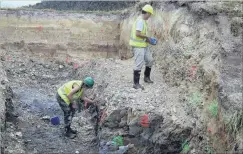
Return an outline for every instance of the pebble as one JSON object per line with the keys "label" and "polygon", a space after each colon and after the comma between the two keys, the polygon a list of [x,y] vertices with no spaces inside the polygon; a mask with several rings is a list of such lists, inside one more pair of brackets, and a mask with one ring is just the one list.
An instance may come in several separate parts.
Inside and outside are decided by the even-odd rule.
{"label": "pebble", "polygon": [[15,136],[12,132],[10,135],[10,137],[14,137]]}
{"label": "pebble", "polygon": [[61,69],[65,67],[63,65],[59,65],[60,70]]}
{"label": "pebble", "polygon": [[79,154],[79,151],[74,152],[77,154]]}
{"label": "pebble", "polygon": [[22,133],[21,132],[17,132],[14,134],[18,137],[22,137]]}
{"label": "pebble", "polygon": [[176,121],[177,119],[175,115],[171,115],[173,116],[171,117],[173,121]]}
{"label": "pebble", "polygon": [[176,109],[177,108],[173,107],[173,112],[176,113]]}
{"label": "pebble", "polygon": [[195,148],[194,150],[193,148],[191,151],[192,154],[195,154],[196,152]]}
{"label": "pebble", "polygon": [[50,116],[45,116],[40,119],[44,120],[50,120]]}

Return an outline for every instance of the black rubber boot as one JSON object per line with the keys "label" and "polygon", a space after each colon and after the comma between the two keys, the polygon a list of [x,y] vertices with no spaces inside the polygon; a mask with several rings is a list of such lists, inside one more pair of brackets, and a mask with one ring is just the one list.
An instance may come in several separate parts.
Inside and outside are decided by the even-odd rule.
{"label": "black rubber boot", "polygon": [[144,74],[144,82],[151,83],[153,83],[153,80],[152,82],[150,78],[151,68],[146,66]]}
{"label": "black rubber boot", "polygon": [[140,89],[144,90],[144,87],[139,84],[140,76],[141,71],[139,70],[134,70],[134,83],[133,88],[138,89],[142,88]]}
{"label": "black rubber boot", "polygon": [[76,134],[72,133],[71,130],[70,126],[67,126],[65,129],[65,136],[71,139],[75,138],[76,136]]}

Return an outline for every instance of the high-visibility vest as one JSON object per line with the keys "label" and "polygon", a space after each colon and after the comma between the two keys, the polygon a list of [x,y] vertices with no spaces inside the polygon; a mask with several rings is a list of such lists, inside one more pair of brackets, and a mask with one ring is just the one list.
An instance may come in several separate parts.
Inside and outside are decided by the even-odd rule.
{"label": "high-visibility vest", "polygon": [[136,36],[136,28],[137,22],[138,20],[142,20],[143,22],[143,31],[142,29],[141,34],[146,35],[147,35],[147,22],[140,17],[138,18],[137,18],[135,22],[134,21],[133,25],[130,38],[129,45],[133,47],[142,47],[140,48],[146,47],[148,46],[148,42],[147,44],[146,39],[141,38]]}
{"label": "high-visibility vest", "polygon": [[58,92],[59,95],[69,106],[70,102],[67,96],[68,96],[68,95],[71,91],[73,89],[73,85],[76,84],[79,86],[80,86],[80,89],[72,96],[73,100],[77,100],[82,97],[83,92],[83,88],[81,88],[82,84],[83,84],[83,82],[79,80],[72,80],[74,81],[70,81],[66,83],[59,88],[57,92]]}

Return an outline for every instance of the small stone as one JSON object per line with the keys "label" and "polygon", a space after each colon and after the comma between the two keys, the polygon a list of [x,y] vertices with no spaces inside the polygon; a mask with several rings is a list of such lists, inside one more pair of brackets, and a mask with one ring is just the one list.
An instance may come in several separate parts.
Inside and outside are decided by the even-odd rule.
{"label": "small stone", "polygon": [[74,152],[77,154],[79,154],[79,151]]}
{"label": "small stone", "polygon": [[65,67],[63,65],[59,65],[60,70],[61,69]]}
{"label": "small stone", "polygon": [[173,109],[174,113],[176,113],[176,108],[174,106]]}
{"label": "small stone", "polygon": [[194,150],[193,148],[191,151],[192,154],[195,154],[196,152],[195,148]]}
{"label": "small stone", "polygon": [[22,133],[20,132],[16,132],[15,136],[16,135],[18,137],[22,137]]}
{"label": "small stone", "polygon": [[44,120],[50,120],[50,116],[45,116],[40,119]]}
{"label": "small stone", "polygon": [[12,132],[10,135],[10,137],[14,137],[15,136]]}
{"label": "small stone", "polygon": [[175,115],[172,115],[172,120],[174,121],[178,120],[177,119]]}

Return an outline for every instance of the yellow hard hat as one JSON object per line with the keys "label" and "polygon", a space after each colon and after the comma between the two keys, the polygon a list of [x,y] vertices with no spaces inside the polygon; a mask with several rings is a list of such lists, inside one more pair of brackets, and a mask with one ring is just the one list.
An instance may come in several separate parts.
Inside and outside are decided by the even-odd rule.
{"label": "yellow hard hat", "polygon": [[152,14],[153,16],[153,9],[151,5],[148,4],[146,5],[141,9],[144,11]]}

